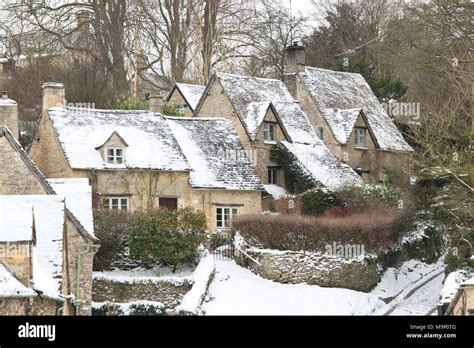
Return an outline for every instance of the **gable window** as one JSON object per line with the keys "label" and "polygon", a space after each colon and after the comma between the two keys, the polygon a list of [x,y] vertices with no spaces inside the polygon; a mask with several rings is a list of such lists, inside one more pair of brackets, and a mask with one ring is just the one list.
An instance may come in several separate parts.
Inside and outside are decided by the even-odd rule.
{"label": "gable window", "polygon": [[270,167],[268,167],[268,184],[278,185],[278,168]]}
{"label": "gable window", "polygon": [[231,207],[218,207],[217,209],[216,207],[217,225],[216,223],[217,228],[221,229],[230,228],[233,218],[234,218],[239,215],[239,208]]}
{"label": "gable window", "polygon": [[129,198],[127,197],[105,197],[104,199],[104,203],[103,205],[104,209],[115,210],[123,210],[128,211],[129,209]]}
{"label": "gable window", "polygon": [[324,129],[321,127],[319,127],[317,131],[317,136],[318,136],[320,140],[324,140]]}
{"label": "gable window", "polygon": [[180,104],[178,108],[179,112],[180,117],[181,116],[184,116],[185,115],[185,111],[187,106],[186,104]]}
{"label": "gable window", "polygon": [[272,143],[276,141],[276,125],[273,123],[266,122],[265,124],[264,122],[264,141],[266,142],[270,142]]}
{"label": "gable window", "polygon": [[366,146],[366,136],[367,132],[366,128],[356,127],[355,129],[355,133],[354,142],[356,147],[365,148]]}
{"label": "gable window", "polygon": [[107,163],[114,164],[123,164],[124,162],[124,150],[120,148],[107,148],[106,151],[106,155]]}

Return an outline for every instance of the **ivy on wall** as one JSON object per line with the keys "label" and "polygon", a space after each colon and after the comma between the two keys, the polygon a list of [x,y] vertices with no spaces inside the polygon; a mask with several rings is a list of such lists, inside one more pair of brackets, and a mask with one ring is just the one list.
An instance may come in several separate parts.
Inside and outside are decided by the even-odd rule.
{"label": "ivy on wall", "polygon": [[282,169],[284,173],[286,190],[293,194],[301,193],[318,186],[318,182],[310,175],[308,174],[300,164],[297,158],[291,153],[281,144],[276,144],[271,149],[271,160],[278,164]]}

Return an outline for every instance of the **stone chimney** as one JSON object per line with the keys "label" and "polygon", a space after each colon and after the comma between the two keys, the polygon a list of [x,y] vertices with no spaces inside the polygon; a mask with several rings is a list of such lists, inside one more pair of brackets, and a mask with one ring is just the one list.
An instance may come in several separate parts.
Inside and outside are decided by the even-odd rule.
{"label": "stone chimney", "polygon": [[46,116],[49,109],[55,107],[61,108],[65,108],[66,101],[65,98],[65,89],[62,83],[51,82],[47,82],[42,85],[43,96],[42,105],[42,117]]}
{"label": "stone chimney", "polygon": [[0,126],[6,126],[11,132],[14,137],[18,140],[19,138],[19,127],[18,110],[17,103],[13,100],[8,98],[7,92],[2,92],[0,99]]}
{"label": "stone chimney", "polygon": [[161,113],[163,112],[164,98],[162,95],[153,95],[149,97],[150,111],[154,112],[155,113]]}
{"label": "stone chimney", "polygon": [[286,61],[287,59],[286,66],[286,73],[291,74],[303,72],[305,71],[305,47],[300,45],[296,42],[294,42],[293,45],[287,47],[286,50],[287,54]]}

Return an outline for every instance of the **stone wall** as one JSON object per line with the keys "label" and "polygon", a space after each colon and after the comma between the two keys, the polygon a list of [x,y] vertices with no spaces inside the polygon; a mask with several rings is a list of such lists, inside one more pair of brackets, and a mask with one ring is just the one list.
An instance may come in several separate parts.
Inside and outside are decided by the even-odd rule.
{"label": "stone wall", "polygon": [[53,300],[42,298],[37,297],[35,298],[0,298],[0,316],[53,316],[58,314],[58,310],[62,307],[62,303]]}
{"label": "stone wall", "polygon": [[251,270],[262,277],[276,282],[288,284],[294,284],[305,283],[309,285],[317,285],[323,287],[328,287],[345,288],[359,291],[368,292],[379,282],[379,276],[378,267],[376,263],[367,258],[348,259],[316,253],[268,250],[250,248],[244,251],[256,261],[252,260],[236,249],[236,263]]}
{"label": "stone wall", "polygon": [[0,146],[1,150],[0,155],[0,195],[39,195],[46,194],[46,192],[38,181],[31,173],[26,164],[9,143],[5,137],[0,137]]}
{"label": "stone wall", "polygon": [[141,301],[145,300],[148,301],[159,302],[165,305],[166,309],[170,311],[174,310],[181,302],[185,294],[191,290],[193,282],[191,281],[174,282],[170,281],[142,281],[133,283],[119,282],[115,282],[111,280],[103,279],[94,279],[93,288],[93,302],[110,302],[123,303]]}

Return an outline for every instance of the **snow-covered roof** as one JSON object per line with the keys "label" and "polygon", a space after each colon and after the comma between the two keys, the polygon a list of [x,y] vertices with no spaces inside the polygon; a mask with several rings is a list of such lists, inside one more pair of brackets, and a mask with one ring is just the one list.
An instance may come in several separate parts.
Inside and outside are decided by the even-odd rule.
{"label": "snow-covered roof", "polygon": [[[174,171],[187,171],[191,169],[188,162],[181,151],[164,118],[147,111],[125,111],[71,108],[64,109],[54,108],[49,110],[49,115],[65,155],[71,167],[75,169],[144,169]],[[124,164],[108,164],[102,157],[100,151],[95,149],[102,145],[115,131],[130,145],[126,148]]]}
{"label": "snow-covered roof", "polygon": [[0,298],[23,297],[33,297],[37,295],[37,293],[33,289],[29,288],[24,285],[11,273],[10,273],[2,263],[0,263]]}
{"label": "snow-covered roof", "polygon": [[323,109],[322,113],[327,116],[326,118],[335,137],[337,142],[341,144],[347,144],[356,123],[358,119],[361,114],[362,109],[340,109],[326,108],[328,109]]}
{"label": "snow-covered roof", "polygon": [[7,205],[11,202],[5,200],[5,196],[0,196],[0,242],[18,242],[33,241],[33,227],[34,229],[33,209],[18,209],[18,207]]}
{"label": "snow-covered roof", "polygon": [[337,160],[323,143],[320,141],[312,144],[306,144],[282,142],[280,143],[287,148],[291,154],[293,154],[301,165],[313,178],[324,186],[331,190],[336,190],[348,186],[359,185],[363,184],[362,178],[351,169],[348,165],[344,164]]}
{"label": "snow-covered roof", "polygon": [[269,185],[264,185],[265,191],[271,195],[274,199],[280,199],[286,196],[288,193],[285,188],[282,187],[277,185],[271,184],[267,184]]}
{"label": "snow-covered roof", "polygon": [[440,299],[440,303],[451,303],[460,287],[467,282],[471,281],[473,280],[469,278],[473,276],[468,274],[470,273],[463,270],[458,270],[447,275],[446,279],[445,279],[443,288],[441,292]]}
{"label": "snow-covered roof", "polygon": [[89,183],[88,179],[48,179],[48,181],[58,195],[64,196],[66,199],[66,206],[81,223],[84,228],[94,236],[93,212],[92,207],[92,189]]}
{"label": "snow-covered roof", "polygon": [[215,76],[220,82],[233,106],[242,122],[251,140],[255,140],[261,125],[268,110],[272,105],[277,113],[286,131],[293,142],[312,143],[316,136],[313,127],[311,126],[307,116],[291,95],[282,81],[273,79],[268,79],[219,73]]}
{"label": "snow-covered roof", "polygon": [[361,74],[342,72],[310,67],[306,67],[305,73],[297,73],[300,79],[307,89],[335,136],[336,140],[342,144],[347,143],[347,131],[353,122],[355,115],[354,109],[363,111],[367,118],[370,127],[380,148],[384,150],[401,151],[413,151],[409,144],[404,140],[401,134],[372,91],[370,87]]}
{"label": "snow-covered roof", "polygon": [[236,190],[259,190],[263,188],[258,177],[247,156],[239,138],[230,120],[215,118],[210,119],[200,118],[175,118],[167,117],[168,124],[186,157],[190,162],[192,169],[190,176],[190,184],[195,188],[206,188]]}
{"label": "snow-covered roof", "polygon": [[[29,220],[34,219],[35,235],[35,239],[32,250],[33,289],[40,291],[45,295],[52,298],[59,298],[62,275],[62,265],[63,261],[62,250],[63,235],[65,220],[65,197],[54,195],[22,196],[9,195],[7,196],[1,196],[2,212],[3,218],[10,216],[31,216]],[[15,224],[11,225],[7,225],[8,231],[4,226],[0,224],[0,236],[6,236],[7,240],[15,240],[10,235],[18,235],[22,236],[30,233],[31,227],[29,223],[24,225]],[[22,231],[25,227],[27,231]],[[24,240],[21,237],[19,241]]]}
{"label": "snow-covered roof", "polygon": [[[204,92],[206,87],[205,86],[180,83],[176,83],[176,87],[180,92],[185,100],[188,104],[192,111],[194,111],[198,104]],[[170,98],[171,94],[168,96],[168,100]]]}

